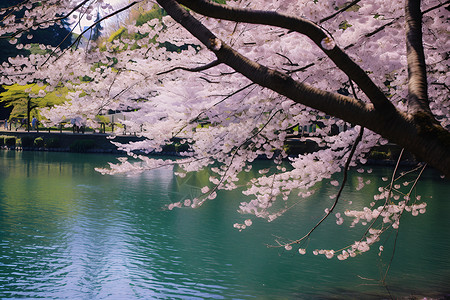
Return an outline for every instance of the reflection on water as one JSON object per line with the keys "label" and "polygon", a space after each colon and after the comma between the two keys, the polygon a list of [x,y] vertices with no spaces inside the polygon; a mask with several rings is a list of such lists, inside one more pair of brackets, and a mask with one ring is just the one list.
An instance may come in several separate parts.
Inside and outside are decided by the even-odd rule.
{"label": "reflection on water", "polygon": [[[169,203],[191,197],[199,192],[195,186],[203,186],[209,177],[205,171],[182,181],[174,177],[171,169],[161,169],[137,175],[102,176],[94,171],[94,167],[103,167],[114,157],[104,155],[1,151],[0,157],[0,298],[95,299],[265,299],[343,298],[350,297],[377,298],[389,296],[387,289],[376,283],[390,258],[389,241],[385,243],[387,249],[381,258],[373,251],[363,256],[343,262],[309,254],[302,256],[292,252],[266,247],[277,235],[295,239],[317,221],[330,201],[329,195],[335,193],[333,186],[324,184],[311,199],[296,206],[283,217],[270,224],[255,219],[253,226],[242,232],[235,230],[232,225],[243,220],[235,210],[242,197],[237,191],[218,194],[218,198],[197,209],[181,209],[169,211],[164,208]],[[388,288],[394,297],[413,295],[435,296],[450,293],[450,260],[448,256],[450,249],[450,219],[446,215],[450,210],[450,203],[446,199],[450,191],[449,184],[432,172],[428,172],[418,188],[430,197],[427,214],[416,217],[407,216],[402,221],[395,257],[387,282]],[[361,231],[335,226],[332,219],[313,235],[308,250],[323,247],[343,246],[343,240],[355,238]],[[366,199],[359,193],[348,190],[339,209],[343,212],[349,201],[369,203],[376,188],[377,176],[389,174],[389,169],[375,168],[370,178],[373,183],[366,188]]]}

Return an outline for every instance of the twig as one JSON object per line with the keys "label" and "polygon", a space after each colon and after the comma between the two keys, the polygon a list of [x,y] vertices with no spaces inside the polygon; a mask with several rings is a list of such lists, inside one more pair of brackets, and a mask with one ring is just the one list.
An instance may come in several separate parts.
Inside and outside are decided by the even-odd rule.
{"label": "twig", "polygon": [[198,204],[201,205],[207,198],[207,197],[216,191],[222,183],[226,180],[227,176],[227,174],[233,162],[233,161],[237,154],[239,149],[250,141],[265,129],[265,128],[271,121],[276,115],[277,113],[281,112],[281,110],[277,110],[258,131],[248,138],[235,149],[230,161],[226,169],[221,177],[219,183],[214,186],[208,193],[204,195],[204,199]]}
{"label": "twig", "polygon": [[182,70],[190,72],[198,72],[206,70],[216,66],[220,64],[221,63],[219,60],[215,60],[207,64],[197,67],[192,68],[184,67],[175,67],[170,69],[166,71],[161,71],[163,72],[156,73],[156,75],[161,75],[166,74],[172,72],[176,70]]}
{"label": "twig", "polygon": [[[296,240],[289,243],[287,244],[291,245],[294,244],[298,244],[306,238],[310,236],[313,232],[332,212],[336,206],[339,200],[341,194],[345,185],[347,180],[348,170],[350,166],[351,161],[356,150],[357,146],[362,139],[363,134],[364,130],[364,127],[361,127],[360,131],[353,145],[349,155],[346,162],[344,169],[343,180],[335,200],[332,206],[323,218],[306,234],[301,238]],[[285,244],[281,246],[271,246],[274,247],[280,247],[285,246]]]}
{"label": "twig", "polygon": [[[398,238],[399,229],[397,228],[396,232],[396,236],[395,236],[393,249],[391,258],[387,268],[384,276],[381,282],[384,284],[389,271],[395,254],[396,246],[396,245]],[[415,181],[408,194],[408,198],[409,197],[411,193],[417,184],[417,183],[426,167],[426,164],[425,164],[415,180]],[[399,221],[403,213],[404,210],[403,210],[400,215],[399,217]]]}
{"label": "twig", "polygon": [[65,15],[54,19],[42,21],[42,22],[35,23],[30,27],[20,30],[16,32],[7,38],[13,38],[19,34],[29,30],[30,29],[35,26],[40,26],[40,25],[52,22],[60,21],[67,18],[68,17],[73,13],[80,8],[85,4],[92,0],[84,0]]}
{"label": "twig", "polygon": [[[99,23],[133,6],[136,4],[142,2],[140,1],[134,1],[129,4],[117,10],[110,14],[106,15],[106,16],[101,18],[88,27],[83,31],[80,34],[70,46],[61,53],[61,55],[56,59],[59,59],[67,50],[67,49],[71,49],[74,45],[80,42],[83,35],[98,24]],[[49,61],[50,57],[46,59],[46,60],[41,66],[45,64]],[[55,20],[63,19],[66,17],[57,19]],[[83,2],[84,3],[87,1]]]}
{"label": "twig", "polygon": [[344,11],[355,5],[362,0],[355,0],[337,11],[331,15],[320,20],[319,23],[319,24],[324,22],[328,20],[333,18]]}

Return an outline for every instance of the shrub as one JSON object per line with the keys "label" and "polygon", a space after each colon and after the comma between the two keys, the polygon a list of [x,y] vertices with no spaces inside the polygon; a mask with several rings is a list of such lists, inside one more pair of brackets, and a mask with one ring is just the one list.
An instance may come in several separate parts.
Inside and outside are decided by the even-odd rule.
{"label": "shrub", "polygon": [[8,136],[4,138],[4,142],[6,146],[10,147],[14,147],[16,144],[16,137],[10,136]]}
{"label": "shrub", "polygon": [[0,136],[0,147],[5,145],[5,144],[4,140],[5,136]]}
{"label": "shrub", "polygon": [[45,140],[45,148],[59,148],[61,144],[59,138],[50,138]]}
{"label": "shrub", "polygon": [[391,154],[390,151],[386,152],[373,150],[373,151],[370,152],[369,157],[370,159],[379,160],[386,160],[391,158]]}
{"label": "shrub", "polygon": [[22,148],[23,147],[33,147],[34,143],[34,138],[29,136],[23,136],[21,139]]}
{"label": "shrub", "polygon": [[34,139],[34,143],[33,143],[35,147],[40,148],[44,147],[44,141],[42,137],[36,137],[38,138]]}
{"label": "shrub", "polygon": [[95,141],[93,140],[77,140],[70,145],[70,150],[73,152],[86,152],[91,149],[95,147]]}

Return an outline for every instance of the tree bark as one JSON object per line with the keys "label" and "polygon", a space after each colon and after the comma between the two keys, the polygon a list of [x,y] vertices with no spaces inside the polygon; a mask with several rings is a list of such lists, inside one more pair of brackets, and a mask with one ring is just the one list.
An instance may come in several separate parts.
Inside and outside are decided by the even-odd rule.
{"label": "tree bark", "polygon": [[405,5],[406,29],[406,44],[408,73],[408,111],[413,114],[414,114],[420,111],[432,117],[432,114],[429,105],[427,86],[426,65],[422,37],[422,13],[420,9],[420,0],[407,0]]}

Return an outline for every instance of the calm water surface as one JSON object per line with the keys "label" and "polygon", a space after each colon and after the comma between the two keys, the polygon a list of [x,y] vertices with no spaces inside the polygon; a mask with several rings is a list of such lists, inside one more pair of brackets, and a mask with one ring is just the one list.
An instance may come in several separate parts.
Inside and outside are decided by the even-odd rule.
{"label": "calm water surface", "polygon": [[[164,208],[167,204],[198,194],[198,188],[206,183],[209,175],[205,172],[181,180],[174,177],[172,169],[163,169],[130,176],[124,175],[104,176],[94,172],[94,167],[103,167],[115,157],[105,155],[58,153],[0,151],[0,298],[91,299],[266,299],[367,298],[406,297],[410,295],[438,297],[450,294],[450,184],[431,171],[427,171],[418,187],[419,192],[428,198],[428,213],[417,217],[403,216],[395,254],[385,286],[378,284],[392,254],[393,235],[383,237],[385,251],[380,258],[376,249],[367,254],[344,262],[310,254],[314,248],[345,246],[362,233],[360,227],[348,230],[349,221],[337,227],[332,220],[320,227],[309,242],[307,255],[266,247],[278,236],[295,239],[306,232],[323,215],[323,208],[331,205],[330,195],[336,193],[336,188],[324,183],[312,198],[295,206],[285,216],[270,223],[254,220],[252,226],[240,233],[231,225],[244,219],[235,211],[242,197],[238,191],[222,193],[199,209],[181,209],[170,211]],[[390,172],[389,168],[374,168],[373,173],[365,175],[372,181],[363,194],[354,192],[354,187],[347,189],[338,210],[367,205],[378,187],[377,178]],[[350,186],[357,185],[356,172],[350,180]],[[258,162],[263,167],[267,162]]]}

